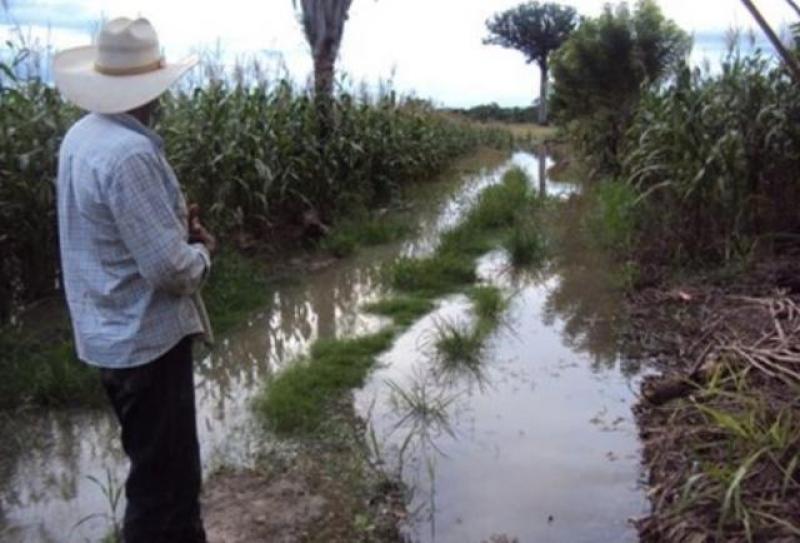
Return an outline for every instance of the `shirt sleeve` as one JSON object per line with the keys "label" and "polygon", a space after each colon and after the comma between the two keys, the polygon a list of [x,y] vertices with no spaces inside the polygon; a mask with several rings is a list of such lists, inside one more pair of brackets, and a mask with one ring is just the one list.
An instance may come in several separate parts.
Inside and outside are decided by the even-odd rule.
{"label": "shirt sleeve", "polygon": [[205,246],[188,244],[186,226],[182,225],[164,184],[164,172],[157,156],[145,152],[132,154],[118,163],[109,187],[107,201],[122,239],[134,258],[141,274],[154,288],[178,295],[191,295],[199,290],[210,268],[210,258]]}

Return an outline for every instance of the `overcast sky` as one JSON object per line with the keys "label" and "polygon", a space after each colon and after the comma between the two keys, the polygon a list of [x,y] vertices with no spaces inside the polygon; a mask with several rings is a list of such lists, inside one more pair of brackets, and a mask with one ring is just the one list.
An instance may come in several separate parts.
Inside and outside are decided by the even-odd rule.
{"label": "overcast sky", "polygon": [[[354,82],[373,82],[393,76],[395,88],[451,106],[466,106],[494,101],[504,105],[528,105],[538,93],[538,74],[535,68],[526,64],[521,53],[481,44],[485,33],[485,20],[494,13],[518,4],[521,0],[354,0],[344,38],[339,65]],[[168,58],[181,56],[198,47],[210,48],[219,42],[227,54],[257,53],[271,59],[282,58],[293,78],[304,82],[312,69],[309,54],[290,0],[228,0],[212,2],[197,0],[10,0],[10,17],[37,37],[47,35],[57,49],[86,43],[101,17],[145,15],[154,23]],[[717,61],[722,51],[724,31],[732,26],[748,28],[754,25],[739,0],[662,0],[661,5],[666,14],[695,36],[695,62],[707,56],[712,61]],[[785,0],[757,0],[757,4],[776,27],[780,28],[794,20]],[[594,16],[603,8],[603,0],[575,0],[562,2],[577,8],[580,13]],[[0,14],[0,24],[7,22],[9,16]]]}

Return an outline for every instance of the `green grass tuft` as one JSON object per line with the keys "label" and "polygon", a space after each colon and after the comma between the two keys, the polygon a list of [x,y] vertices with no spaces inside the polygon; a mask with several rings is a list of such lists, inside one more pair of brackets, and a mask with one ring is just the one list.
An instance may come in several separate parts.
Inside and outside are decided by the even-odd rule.
{"label": "green grass tuft", "polygon": [[434,344],[440,368],[446,371],[454,368],[463,367],[474,368],[480,365],[485,346],[485,335],[479,332],[477,327],[472,327],[467,324],[459,322],[446,322],[437,322]]}
{"label": "green grass tuft", "polygon": [[357,251],[359,247],[369,247],[397,241],[409,235],[412,231],[411,226],[397,218],[377,217],[366,217],[361,219],[351,219],[338,224],[328,236],[321,241],[321,247],[339,257],[349,256]]}
{"label": "green grass tuft", "polygon": [[512,265],[516,268],[526,267],[541,261],[545,254],[546,244],[540,223],[536,219],[535,214],[524,214],[518,218],[514,226],[504,240],[503,245],[509,256]]}
{"label": "green grass tuft", "polygon": [[6,329],[0,332],[0,392],[0,410],[28,404],[33,404],[50,407],[61,406],[89,406],[100,405],[104,399],[104,395],[97,370],[78,360],[71,341],[64,341],[58,344],[46,345],[15,330]]}
{"label": "green grass tuft", "polygon": [[255,402],[255,411],[263,416],[269,428],[281,435],[298,435],[311,432],[318,428],[325,418],[325,409],[333,399],[350,389],[362,385],[368,372],[376,362],[377,355],[390,347],[396,335],[393,329],[355,339],[337,340],[320,340],[313,345],[307,358],[297,361],[274,378]]}
{"label": "green grass tuft", "polygon": [[413,296],[401,296],[380,301],[366,306],[366,311],[375,314],[392,318],[396,324],[402,327],[408,327],[421,317],[434,310],[435,304],[428,298]]}
{"label": "green grass tuft", "polygon": [[482,191],[475,206],[470,212],[467,218],[467,226],[484,231],[508,227],[513,225],[518,211],[528,205],[536,196],[530,188],[529,180],[525,172],[518,168],[512,168],[505,174],[501,183],[487,188]]}
{"label": "green grass tuft", "polygon": [[266,268],[256,257],[248,257],[231,250],[226,250],[214,258],[209,282],[203,290],[203,295],[215,333],[221,336],[242,322],[257,309],[265,307],[270,299],[270,291]]}
{"label": "green grass tuft", "polygon": [[431,295],[445,294],[472,283],[477,279],[473,260],[469,255],[449,254],[438,254],[431,257],[417,259],[413,258],[402,258],[393,263],[388,269],[389,281],[392,287],[402,292],[411,293],[425,293]]}
{"label": "green grass tuft", "polygon": [[471,289],[468,294],[473,303],[473,310],[480,322],[496,324],[507,307],[508,302],[498,287],[489,285],[483,285]]}

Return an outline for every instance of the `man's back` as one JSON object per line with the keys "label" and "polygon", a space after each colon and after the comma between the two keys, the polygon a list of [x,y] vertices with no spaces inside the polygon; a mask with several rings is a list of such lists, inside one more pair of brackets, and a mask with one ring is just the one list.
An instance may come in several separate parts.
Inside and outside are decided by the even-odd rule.
{"label": "man's back", "polygon": [[190,295],[198,289],[209,264],[208,254],[202,247],[187,245],[186,205],[175,176],[163,156],[160,138],[128,114],[109,115],[88,114],[71,128],[62,143],[57,184],[59,229],[64,286],[72,318],[79,358],[91,364],[106,367],[132,367],[155,360],[185,336],[203,332],[203,322]]}

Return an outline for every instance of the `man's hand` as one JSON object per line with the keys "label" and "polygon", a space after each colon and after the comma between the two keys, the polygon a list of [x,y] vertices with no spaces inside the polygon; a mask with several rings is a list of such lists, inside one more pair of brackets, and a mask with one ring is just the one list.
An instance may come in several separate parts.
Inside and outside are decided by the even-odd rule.
{"label": "man's hand", "polygon": [[211,254],[216,253],[217,245],[215,237],[207,231],[200,221],[200,207],[196,204],[192,204],[189,209],[189,243],[202,243]]}

